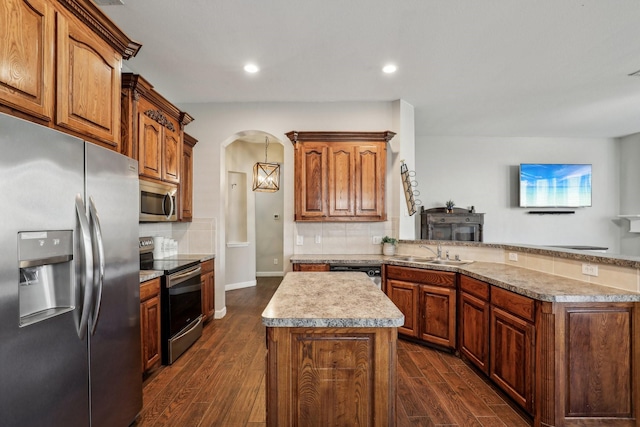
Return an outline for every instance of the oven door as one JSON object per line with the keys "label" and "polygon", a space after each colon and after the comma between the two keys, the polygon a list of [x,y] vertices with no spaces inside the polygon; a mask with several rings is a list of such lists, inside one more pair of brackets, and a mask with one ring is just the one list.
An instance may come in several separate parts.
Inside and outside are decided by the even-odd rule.
{"label": "oven door", "polygon": [[170,365],[192,345],[202,334],[203,329],[201,307],[201,269],[199,265],[167,276],[165,276],[165,285],[162,291],[162,334],[162,356],[163,364]]}
{"label": "oven door", "polygon": [[186,270],[167,276],[166,289],[168,296],[168,311],[169,322],[168,338],[173,337],[195,321],[201,314],[201,270],[200,265]]}

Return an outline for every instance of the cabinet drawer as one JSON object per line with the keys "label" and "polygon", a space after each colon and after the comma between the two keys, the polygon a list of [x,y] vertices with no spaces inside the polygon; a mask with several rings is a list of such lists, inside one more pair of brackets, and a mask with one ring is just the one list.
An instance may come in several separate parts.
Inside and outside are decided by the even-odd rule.
{"label": "cabinet drawer", "polygon": [[469,276],[460,275],[460,289],[463,291],[482,299],[482,300],[487,301],[489,300],[489,293],[490,285],[487,283],[468,277]]}
{"label": "cabinet drawer", "polygon": [[330,271],[330,265],[326,263],[297,263],[293,265],[293,271],[308,272],[323,272]]}
{"label": "cabinet drawer", "polygon": [[156,278],[151,280],[144,282],[140,285],[140,301],[143,302],[152,297],[159,295],[160,283],[160,278]]}
{"label": "cabinet drawer", "polygon": [[201,275],[203,275],[212,272],[214,269],[214,261],[213,259],[211,260],[205,261],[200,264],[201,266]]}
{"label": "cabinet drawer", "polygon": [[418,283],[422,283],[448,287],[455,287],[456,283],[456,273],[442,271],[428,270],[415,268],[403,267],[388,265],[386,269],[386,274],[388,279],[394,279]]}
{"label": "cabinet drawer", "polygon": [[491,302],[502,309],[522,318],[533,322],[535,314],[535,305],[534,300],[494,286],[491,292]]}

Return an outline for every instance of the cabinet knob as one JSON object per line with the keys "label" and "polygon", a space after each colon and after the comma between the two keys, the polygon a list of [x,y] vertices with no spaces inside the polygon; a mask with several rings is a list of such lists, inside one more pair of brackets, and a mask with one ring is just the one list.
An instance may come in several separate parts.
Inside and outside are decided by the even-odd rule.
{"label": "cabinet knob", "polygon": [[468,222],[470,221],[470,218],[465,218],[465,221]]}
{"label": "cabinet knob", "polygon": [[442,218],[441,217],[440,222],[445,222],[445,220],[446,219]]}

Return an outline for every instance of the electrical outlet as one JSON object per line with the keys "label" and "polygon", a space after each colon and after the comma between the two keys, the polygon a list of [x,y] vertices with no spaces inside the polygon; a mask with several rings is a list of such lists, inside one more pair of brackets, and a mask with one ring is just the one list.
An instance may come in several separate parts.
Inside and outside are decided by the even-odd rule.
{"label": "electrical outlet", "polygon": [[315,235],[315,242],[316,244],[320,244],[321,242],[321,235]]}
{"label": "electrical outlet", "polygon": [[372,239],[372,244],[381,244],[382,236],[373,236]]}
{"label": "electrical outlet", "polygon": [[296,238],[296,245],[300,246],[304,244],[304,239],[303,235],[297,235]]}
{"label": "electrical outlet", "polygon": [[596,265],[592,265],[587,263],[583,263],[582,266],[582,273],[585,275],[597,277],[598,275],[598,266]]}
{"label": "electrical outlet", "polygon": [[509,260],[512,261],[518,261],[518,255],[517,253],[509,252]]}
{"label": "electrical outlet", "polygon": [[273,260],[273,264],[276,265],[278,264],[278,258],[274,258]]}

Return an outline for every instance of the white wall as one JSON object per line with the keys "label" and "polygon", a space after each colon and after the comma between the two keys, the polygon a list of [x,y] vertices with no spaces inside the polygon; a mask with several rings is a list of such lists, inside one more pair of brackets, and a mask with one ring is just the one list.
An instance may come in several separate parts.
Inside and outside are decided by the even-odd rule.
{"label": "white wall", "polygon": [[[284,190],[283,188],[284,182],[280,182],[280,191],[274,192],[252,192],[255,202],[256,268],[257,277],[281,276],[284,270],[283,257],[284,250],[283,233],[284,229],[283,222]],[[283,145],[270,142],[268,150],[268,163],[281,163],[281,175],[285,174],[286,165],[282,165],[284,158],[284,149]],[[252,144],[253,162],[264,161],[264,144]],[[273,263],[276,258],[278,263]]]}
{"label": "white wall", "polygon": [[[618,171],[620,160],[620,141],[615,139],[520,138],[459,137],[416,137],[416,152],[417,176],[418,185],[425,208],[443,206],[446,200],[453,199],[459,207],[475,206],[477,212],[485,213],[484,242],[532,244],[536,245],[595,245],[608,247],[613,254],[620,251],[619,227],[616,222],[620,204],[620,180]],[[593,207],[576,209],[574,215],[528,215],[530,209],[518,208],[518,164],[535,162],[560,163],[593,163]]]}
{"label": "white wall", "polygon": [[237,139],[234,135],[247,131],[262,131],[270,134],[284,143],[284,166],[283,187],[284,207],[282,219],[284,228],[284,268],[290,270],[289,259],[294,252],[293,194],[293,147],[284,134],[292,130],[306,131],[341,130],[374,131],[393,130],[393,102],[358,102],[354,103],[243,103],[221,104],[183,104],[178,106],[196,119],[188,127],[188,133],[199,141],[194,150],[194,218],[213,218],[217,219],[216,254],[216,314],[223,313],[225,308],[224,288],[227,282],[225,252],[221,246],[225,240],[224,232],[225,216],[224,204],[226,188],[225,166],[225,146]]}
{"label": "white wall", "polygon": [[[621,138],[620,187],[621,192],[620,197],[621,200],[619,213],[625,215],[640,215],[640,133],[637,133]],[[618,219],[621,232],[621,254],[640,256],[640,233],[629,233],[629,221],[625,219]]]}

